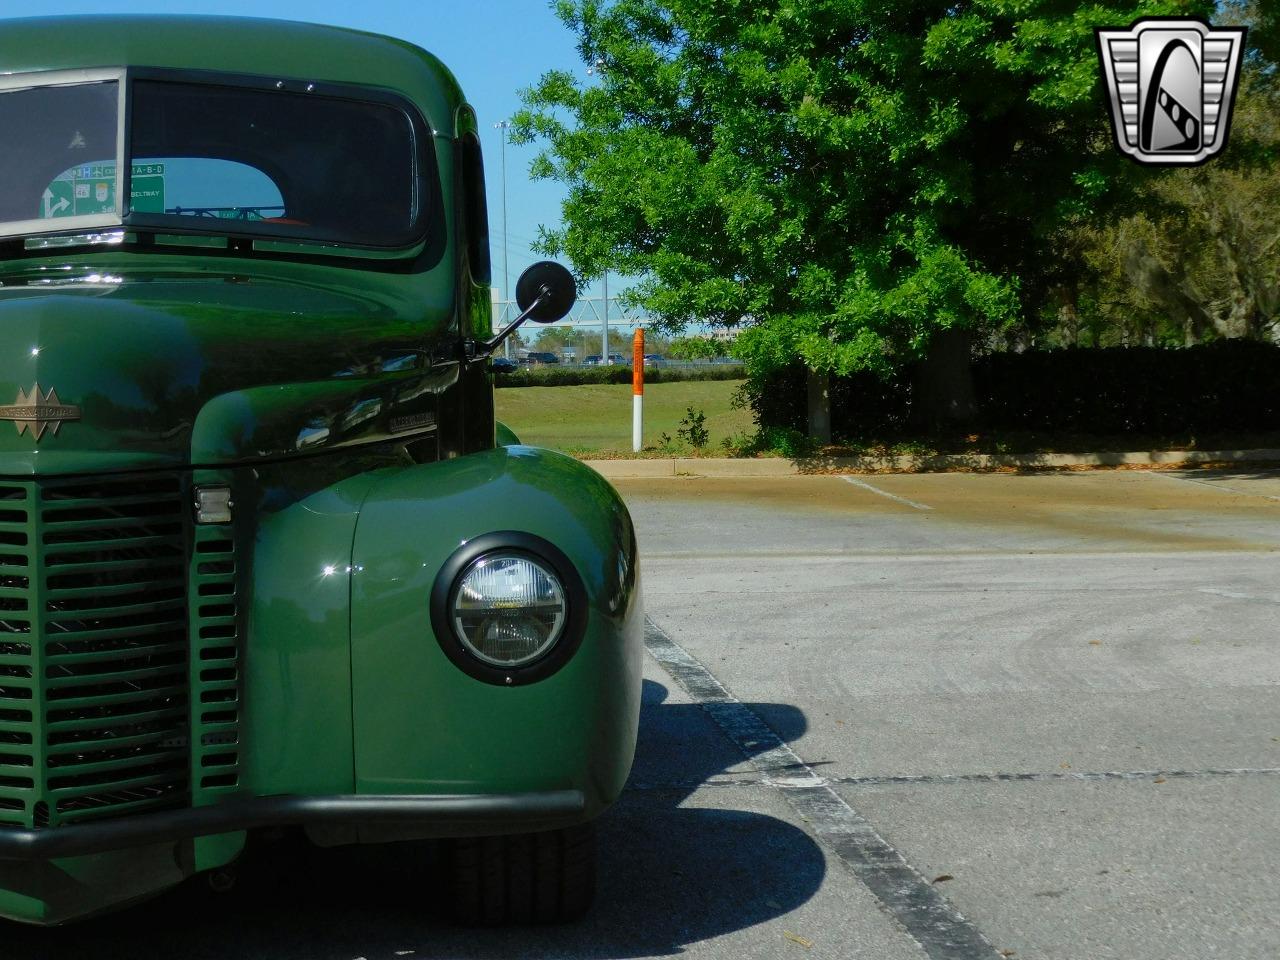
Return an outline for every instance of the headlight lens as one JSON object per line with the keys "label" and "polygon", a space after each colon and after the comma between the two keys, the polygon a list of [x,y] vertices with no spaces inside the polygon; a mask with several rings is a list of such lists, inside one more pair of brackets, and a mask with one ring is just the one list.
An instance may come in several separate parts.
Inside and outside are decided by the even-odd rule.
{"label": "headlight lens", "polygon": [[555,574],[547,567],[524,555],[500,552],[485,555],[472,562],[459,578],[450,616],[458,638],[470,653],[483,662],[497,667],[508,668],[525,666],[543,657],[562,636],[566,620],[566,599],[564,587]]}

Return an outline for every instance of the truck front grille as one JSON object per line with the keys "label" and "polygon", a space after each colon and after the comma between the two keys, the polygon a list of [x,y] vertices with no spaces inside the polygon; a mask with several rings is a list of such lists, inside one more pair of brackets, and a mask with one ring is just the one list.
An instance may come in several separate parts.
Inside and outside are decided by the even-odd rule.
{"label": "truck front grille", "polygon": [[43,827],[185,803],[189,793],[187,567],[184,490],[179,476],[163,476],[0,482],[0,741],[0,824]]}

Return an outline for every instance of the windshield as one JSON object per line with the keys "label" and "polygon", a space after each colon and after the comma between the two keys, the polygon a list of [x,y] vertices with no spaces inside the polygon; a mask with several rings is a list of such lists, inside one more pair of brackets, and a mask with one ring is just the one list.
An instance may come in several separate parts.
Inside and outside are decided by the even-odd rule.
{"label": "windshield", "polygon": [[[357,246],[405,246],[420,238],[423,202],[418,133],[408,112],[396,105],[312,93],[139,78],[129,86],[128,186],[118,174],[119,82],[0,91],[0,125],[23,135],[5,137],[0,149],[0,235],[22,235],[122,223],[168,231],[246,234],[281,240],[310,240]],[[123,206],[117,198],[127,189],[129,202]]]}
{"label": "windshield", "polygon": [[121,213],[117,203],[116,171],[119,142],[119,80],[83,84],[0,91],[0,192],[0,232],[11,234],[48,230],[48,220],[69,221],[72,225],[92,227],[118,223]]}

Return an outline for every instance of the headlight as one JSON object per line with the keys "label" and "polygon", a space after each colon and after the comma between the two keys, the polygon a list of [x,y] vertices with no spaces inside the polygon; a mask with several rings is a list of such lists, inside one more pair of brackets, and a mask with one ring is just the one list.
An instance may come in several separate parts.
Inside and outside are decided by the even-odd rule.
{"label": "headlight", "polygon": [[483,662],[499,668],[516,668],[529,665],[546,655],[562,636],[566,621],[566,598],[564,586],[552,571],[529,557],[514,553],[491,553],[473,561],[459,579],[450,614],[455,635],[469,652]]}
{"label": "headlight", "polygon": [[562,550],[544,538],[520,531],[497,531],[466,540],[442,563],[430,595],[431,626],[442,651],[457,668],[477,680],[501,686],[521,686],[549,678],[573,660],[585,637],[588,619],[588,596],[578,568]]}

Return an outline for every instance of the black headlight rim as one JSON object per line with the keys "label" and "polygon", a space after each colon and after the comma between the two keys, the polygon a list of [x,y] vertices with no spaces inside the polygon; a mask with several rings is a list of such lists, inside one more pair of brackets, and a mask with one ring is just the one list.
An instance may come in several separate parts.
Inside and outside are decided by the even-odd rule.
{"label": "black headlight rim", "polygon": [[[467,675],[492,685],[508,687],[525,685],[546,679],[564,667],[579,649],[586,632],[588,601],[584,583],[574,564],[563,551],[545,538],[521,531],[496,531],[468,540],[450,555],[437,573],[430,599],[431,622],[437,642],[450,661]],[[561,637],[549,650],[532,663],[518,667],[504,667],[486,663],[475,656],[455,633],[451,612],[453,601],[466,571],[479,559],[494,554],[520,555],[548,568],[558,579],[565,593],[566,615]]]}

